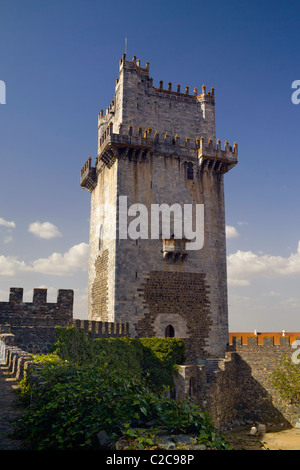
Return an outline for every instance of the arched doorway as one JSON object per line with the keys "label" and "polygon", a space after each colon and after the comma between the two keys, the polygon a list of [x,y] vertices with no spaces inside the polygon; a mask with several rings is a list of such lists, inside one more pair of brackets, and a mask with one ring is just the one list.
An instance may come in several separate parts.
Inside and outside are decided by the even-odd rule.
{"label": "arched doorway", "polygon": [[174,337],[175,335],[175,331],[172,325],[168,325],[165,330],[165,337]]}

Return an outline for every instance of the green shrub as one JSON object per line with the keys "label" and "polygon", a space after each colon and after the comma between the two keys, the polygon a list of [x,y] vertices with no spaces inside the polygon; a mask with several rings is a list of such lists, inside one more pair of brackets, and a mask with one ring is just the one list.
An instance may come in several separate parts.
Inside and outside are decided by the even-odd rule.
{"label": "green shrub", "polygon": [[[163,396],[164,380],[170,380],[176,363],[182,363],[184,356],[184,347],[181,341],[174,338],[166,339],[153,338],[140,340],[129,338],[91,340],[73,328],[58,329],[58,334],[50,354],[41,356],[33,356],[39,368],[22,381],[20,397],[25,405],[25,412],[17,423],[14,437],[25,441],[27,448],[34,449],[64,449],[97,448],[97,433],[103,429],[114,438],[122,437],[135,439],[141,449],[153,445],[153,437],[158,429],[163,429],[167,432],[193,433],[198,436],[198,440],[213,448],[226,449],[228,445],[212,425],[207,414],[199,412],[198,407],[189,400],[175,401]],[[149,421],[153,425],[149,429]]]}
{"label": "green shrub", "polygon": [[128,370],[134,372],[138,377],[142,377],[146,379],[149,386],[158,391],[171,386],[173,382],[173,374],[176,370],[176,365],[184,363],[185,359],[185,349],[183,341],[177,338],[146,338],[138,339],[126,337],[122,338],[92,339],[88,339],[82,330],[78,330],[74,327],[68,327],[66,328],[58,328],[56,338],[50,350],[64,360],[67,360],[78,365],[91,364],[117,369]]}
{"label": "green shrub", "polygon": [[65,362],[50,360],[44,362],[44,367],[40,370],[38,379],[31,381],[29,376],[22,396],[30,395],[30,402],[25,413],[18,423],[15,434],[25,440],[31,449],[61,449],[85,447],[95,444],[96,433],[103,429],[113,435],[120,435],[125,422],[139,421],[145,410],[145,403],[149,401],[147,397],[148,392],[142,381],[123,371],[111,371],[105,367],[80,366]]}
{"label": "green shrub", "polygon": [[138,340],[126,337],[124,338],[111,338],[90,340],[89,345],[91,353],[91,362],[96,365],[104,365],[111,368],[118,369],[123,369],[136,372],[134,373],[139,376],[142,374],[143,347]]}
{"label": "green shrub", "polygon": [[88,344],[88,340],[83,330],[79,330],[72,326],[70,327],[64,327],[66,328],[59,327],[57,328],[55,340],[49,350],[49,353],[53,353],[57,355],[64,360],[70,361],[78,364],[82,364],[90,362],[91,358],[89,349]]}
{"label": "green shrub", "polygon": [[[38,379],[31,381],[29,376],[24,395],[30,395],[30,399],[24,414],[18,422],[14,437],[25,440],[27,446],[31,449],[64,449],[95,448],[97,444],[97,434],[100,430],[104,430],[113,437],[117,438],[123,436],[138,435],[142,446],[143,440],[142,434],[137,432],[135,428],[144,428],[150,420],[153,424],[153,429],[148,432],[154,434],[158,428],[171,432],[189,432],[199,435],[199,440],[214,447],[225,449],[227,445],[210,423],[209,418],[205,413],[200,413],[197,406],[189,400],[175,401],[162,396],[158,396],[147,387],[143,379],[138,379],[128,372],[111,370],[105,367],[80,366],[59,360],[53,355],[44,361],[44,367],[40,370]],[[144,443],[150,444],[146,436]]]}
{"label": "green shrub", "polygon": [[292,358],[288,356],[284,355],[277,363],[276,367],[270,376],[270,381],[272,385],[279,393],[281,397],[289,400],[294,403],[300,403],[300,365],[293,363]]}
{"label": "green shrub", "polygon": [[176,370],[177,366],[185,362],[185,347],[183,341],[177,338],[142,338],[138,341],[142,344],[144,352],[142,366],[143,364],[143,369],[149,373],[149,380],[153,387],[160,390],[164,385],[171,387],[173,383],[173,374]]}

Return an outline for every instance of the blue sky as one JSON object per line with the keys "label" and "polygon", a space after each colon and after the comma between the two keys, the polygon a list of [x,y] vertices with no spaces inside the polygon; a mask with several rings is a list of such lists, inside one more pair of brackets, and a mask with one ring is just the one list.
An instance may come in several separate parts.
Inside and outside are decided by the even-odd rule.
{"label": "blue sky", "polygon": [[300,106],[292,103],[292,82],[300,79],[299,45],[300,41],[300,3],[295,1],[153,1],[45,0],[1,0],[0,5],[0,79],[6,83],[6,105],[0,104],[0,146],[1,168],[0,203],[0,300],[7,300],[9,287],[24,287],[24,301],[31,301],[33,287],[48,287],[48,300],[54,302],[58,288],[73,288],[75,292],[75,316],[86,318],[87,271],[90,195],[80,187],[80,169],[90,155],[95,158],[97,149],[97,116],[111,101],[126,36],[128,57],[137,56],[143,64],[150,61],[150,73],[156,86],[160,80],[200,89],[203,83],[209,88],[214,87],[216,100],[216,135],[222,141],[239,142],[239,164],[225,176],[226,222],[229,227],[227,243],[228,262],[229,324],[232,331],[261,331],[300,330],[300,250],[298,246],[300,235],[299,201],[300,197]]}

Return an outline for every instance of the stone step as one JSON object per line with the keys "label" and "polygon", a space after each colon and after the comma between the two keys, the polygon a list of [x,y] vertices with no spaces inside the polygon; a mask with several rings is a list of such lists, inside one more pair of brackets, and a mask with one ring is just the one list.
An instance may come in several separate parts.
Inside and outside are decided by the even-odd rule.
{"label": "stone step", "polygon": [[219,365],[220,361],[220,358],[208,358],[210,359],[206,359],[205,364],[206,369],[207,381],[210,383],[214,381],[215,379],[216,371],[217,373],[220,369]]}

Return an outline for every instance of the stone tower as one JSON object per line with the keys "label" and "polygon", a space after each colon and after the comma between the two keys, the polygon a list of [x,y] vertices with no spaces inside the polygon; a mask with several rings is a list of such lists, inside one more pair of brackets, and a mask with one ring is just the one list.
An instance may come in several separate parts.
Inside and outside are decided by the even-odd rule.
{"label": "stone tower", "polygon": [[[191,94],[188,87],[181,89],[180,84],[173,90],[170,82],[165,89],[162,80],[156,88],[149,74],[149,63],[143,68],[135,56],[129,62],[123,53],[116,83],[114,98],[104,114],[102,110],[98,117],[98,150],[94,165],[90,156],[81,171],[81,186],[91,192],[88,319],[115,322],[129,322],[131,337],[172,336],[183,338],[186,344],[188,363],[200,363],[203,357],[223,356],[228,342],[228,324],[225,219],[223,175],[237,163],[237,143],[231,147],[226,140],[224,150],[215,136],[215,104],[214,89],[207,91],[203,84],[200,95],[195,88]],[[187,236],[183,226],[188,207],[192,208],[193,232],[198,234],[198,243],[191,245],[192,236]],[[164,217],[170,216],[169,234],[164,233],[162,222],[157,225],[157,214]],[[195,230],[196,221],[202,221],[202,232]]]}

